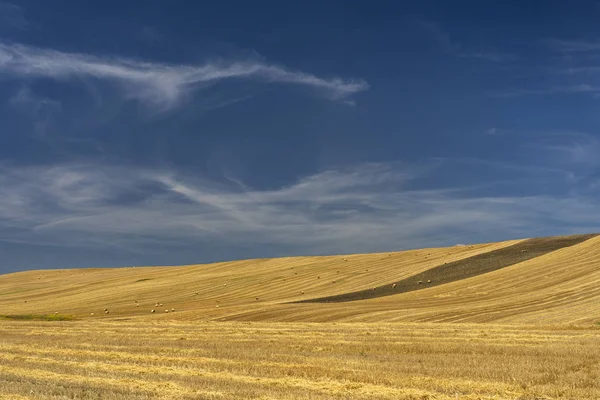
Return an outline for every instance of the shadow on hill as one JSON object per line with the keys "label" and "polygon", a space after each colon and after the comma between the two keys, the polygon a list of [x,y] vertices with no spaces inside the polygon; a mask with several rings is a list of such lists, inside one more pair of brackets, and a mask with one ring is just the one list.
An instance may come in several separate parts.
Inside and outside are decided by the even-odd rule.
{"label": "shadow on hill", "polygon": [[443,264],[402,280],[370,289],[324,297],[291,302],[288,304],[301,303],[327,303],[344,302],[369,299],[387,296],[414,291],[444,284],[491,272],[502,268],[535,258],[553,251],[581,243],[598,235],[599,234],[582,234],[584,235],[563,236],[528,239],[510,246],[456,261]]}

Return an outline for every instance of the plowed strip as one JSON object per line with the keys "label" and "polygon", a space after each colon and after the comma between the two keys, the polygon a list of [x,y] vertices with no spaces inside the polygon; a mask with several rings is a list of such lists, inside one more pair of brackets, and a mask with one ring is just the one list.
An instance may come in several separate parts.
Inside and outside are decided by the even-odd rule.
{"label": "plowed strip", "polygon": [[510,246],[453,262],[443,264],[425,271],[417,275],[396,282],[366,290],[351,292],[338,295],[303,300],[291,303],[332,303],[371,299],[419,290],[452,282],[472,277],[490,272],[532,259],[556,250],[578,244],[597,236],[599,234],[584,234],[582,235],[564,236],[529,239]]}

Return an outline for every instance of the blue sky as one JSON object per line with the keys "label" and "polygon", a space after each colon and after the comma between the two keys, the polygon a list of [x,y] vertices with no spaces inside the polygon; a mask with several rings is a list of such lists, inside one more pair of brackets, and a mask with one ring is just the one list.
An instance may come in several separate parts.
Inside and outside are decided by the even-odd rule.
{"label": "blue sky", "polygon": [[184,264],[253,257],[386,251],[537,236],[600,231],[600,38],[598,1],[397,1],[257,2],[67,1],[2,0],[0,10],[0,273],[27,269]]}

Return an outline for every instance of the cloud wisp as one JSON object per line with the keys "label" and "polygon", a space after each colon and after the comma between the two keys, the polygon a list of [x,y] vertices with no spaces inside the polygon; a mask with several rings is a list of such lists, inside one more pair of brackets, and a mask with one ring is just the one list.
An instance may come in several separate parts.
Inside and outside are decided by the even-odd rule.
{"label": "cloud wisp", "polygon": [[314,254],[377,251],[542,234],[555,228],[557,232],[594,230],[600,228],[600,223],[589,216],[600,215],[600,203],[591,198],[556,197],[545,195],[521,196],[478,196],[455,189],[411,189],[410,185],[420,174],[399,164],[370,164],[318,173],[277,189],[261,190],[246,188],[226,182],[200,180],[174,172],[109,166],[69,164],[51,167],[1,167],[0,183],[4,189],[0,194],[0,240],[26,243],[109,248],[117,244],[132,250],[144,251],[155,246],[167,246],[171,244],[217,243],[232,246],[281,246],[291,251]]}
{"label": "cloud wisp", "polygon": [[47,78],[58,80],[68,80],[72,78],[91,78],[112,83],[128,98],[136,99],[160,108],[168,109],[176,105],[188,94],[201,87],[229,79],[251,79],[271,83],[293,84],[312,88],[321,92],[330,99],[350,102],[349,97],[354,94],[368,89],[369,85],[363,80],[344,80],[340,78],[325,79],[311,74],[255,60],[226,62],[210,62],[200,65],[180,65],[141,61],[123,58],[94,56],[85,54],[71,53],[16,44],[0,43],[0,75],[7,75],[24,79]]}
{"label": "cloud wisp", "polygon": [[593,52],[600,51],[600,41],[596,40],[592,41],[580,40],[556,39],[550,39],[545,41],[548,46],[552,49],[556,51],[567,53],[578,53]]}

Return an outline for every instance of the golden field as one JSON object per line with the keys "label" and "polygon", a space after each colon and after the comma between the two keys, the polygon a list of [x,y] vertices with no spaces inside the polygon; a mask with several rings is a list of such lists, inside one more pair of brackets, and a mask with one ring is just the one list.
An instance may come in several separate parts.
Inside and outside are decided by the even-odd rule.
{"label": "golden field", "polygon": [[[0,276],[0,399],[502,399],[600,399],[600,236],[489,272],[437,285],[417,280],[440,265],[467,265],[480,257],[520,244],[521,240],[445,248],[373,254],[247,260],[180,267],[137,267],[133,268],[30,271]],[[413,279],[418,290],[357,301],[330,303],[292,303],[299,301],[388,286]]]}
{"label": "golden field", "polygon": [[0,398],[7,399],[363,399],[528,399],[600,399],[600,329],[594,328],[447,324],[275,323],[149,321],[0,322]]}

